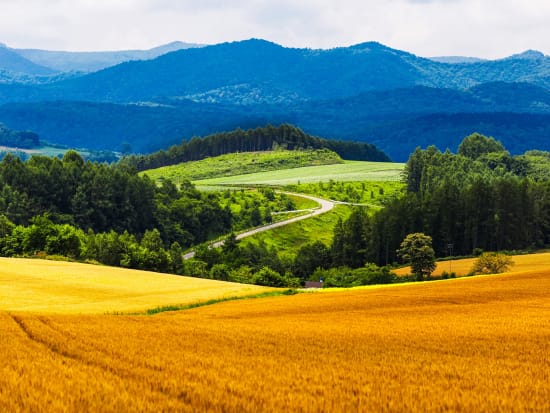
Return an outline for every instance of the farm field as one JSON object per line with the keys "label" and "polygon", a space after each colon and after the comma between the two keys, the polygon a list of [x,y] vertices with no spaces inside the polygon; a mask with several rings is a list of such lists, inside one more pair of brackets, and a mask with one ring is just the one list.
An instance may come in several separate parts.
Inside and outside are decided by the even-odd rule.
{"label": "farm field", "polygon": [[86,264],[30,259],[0,258],[0,311],[29,311],[42,313],[107,313],[141,311],[167,305],[183,305],[227,297],[258,294],[275,289],[263,287],[140,271]]}
{"label": "farm field", "polygon": [[405,164],[397,163],[351,161],[346,161],[342,164],[304,167],[231,176],[232,177],[222,177],[193,181],[198,186],[237,185],[264,185],[281,186],[308,183],[327,182],[334,180],[347,182],[352,181],[399,181]]}
{"label": "farm field", "polygon": [[343,163],[342,159],[334,152],[325,149],[321,150],[294,151],[286,150],[232,153],[214,157],[148,170],[140,174],[146,174],[152,179],[157,181],[163,178],[171,179],[175,184],[180,184],[185,180],[191,180],[204,179],[241,174],[317,165],[323,165]]}
{"label": "farm field", "polygon": [[[512,256],[514,264],[509,271],[513,272],[537,271],[541,268],[545,268],[550,266],[550,252],[546,253],[530,254],[516,255]],[[435,276],[439,276],[445,271],[449,273],[454,272],[459,276],[463,276],[469,273],[474,263],[475,258],[464,259],[449,261],[442,261],[436,262],[437,266],[433,274]],[[393,270],[397,275],[408,275],[410,272],[410,267],[405,267]]]}
{"label": "farm field", "polygon": [[55,315],[9,312],[0,313],[0,411],[220,411],[230,412],[285,411],[315,412],[384,411],[428,412],[515,411],[550,411],[550,324],[550,271],[547,267],[530,272],[405,285],[393,287],[288,296],[225,303],[186,311],[147,316]]}

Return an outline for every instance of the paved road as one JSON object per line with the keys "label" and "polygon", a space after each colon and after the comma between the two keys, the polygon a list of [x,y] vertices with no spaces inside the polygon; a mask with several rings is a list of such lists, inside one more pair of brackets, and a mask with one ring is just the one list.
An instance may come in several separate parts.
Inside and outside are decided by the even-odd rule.
{"label": "paved road", "polygon": [[[260,227],[241,233],[236,236],[238,240],[269,230],[280,227],[325,213],[333,209],[335,205],[335,202],[307,195],[287,192],[282,192],[285,194],[309,199],[319,204],[319,208],[312,210],[308,214],[292,218],[282,221]],[[196,252],[192,251],[182,256],[186,260],[194,257],[195,253]],[[223,240],[212,244],[211,247],[218,248],[222,246],[225,241]]]}

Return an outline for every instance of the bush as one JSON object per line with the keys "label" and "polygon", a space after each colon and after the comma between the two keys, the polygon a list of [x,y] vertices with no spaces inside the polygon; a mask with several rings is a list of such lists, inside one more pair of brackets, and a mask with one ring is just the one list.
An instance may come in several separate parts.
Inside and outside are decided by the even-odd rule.
{"label": "bush", "polygon": [[268,267],[264,267],[254,275],[254,283],[258,285],[266,286],[279,287],[283,287],[287,286],[284,277],[277,272]]}
{"label": "bush", "polygon": [[367,263],[364,267],[352,270],[348,267],[333,268],[326,270],[319,269],[315,271],[311,279],[317,280],[322,279],[324,280],[324,287],[352,287],[365,285],[382,284],[387,284],[395,282],[396,278],[394,274],[390,271],[389,267],[379,267],[374,264]]}
{"label": "bush", "polygon": [[474,264],[471,270],[471,273],[476,274],[496,274],[504,272],[508,270],[514,263],[510,256],[500,253],[490,252],[481,254]]}

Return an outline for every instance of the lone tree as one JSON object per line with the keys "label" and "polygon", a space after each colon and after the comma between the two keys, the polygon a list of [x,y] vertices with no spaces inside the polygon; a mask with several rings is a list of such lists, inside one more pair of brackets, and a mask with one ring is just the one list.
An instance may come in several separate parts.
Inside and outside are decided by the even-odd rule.
{"label": "lone tree", "polygon": [[432,237],[422,233],[413,233],[406,236],[397,252],[403,261],[411,263],[411,267],[412,273],[416,276],[419,281],[423,280],[425,277],[429,277],[436,267],[435,260],[435,253],[432,244]]}

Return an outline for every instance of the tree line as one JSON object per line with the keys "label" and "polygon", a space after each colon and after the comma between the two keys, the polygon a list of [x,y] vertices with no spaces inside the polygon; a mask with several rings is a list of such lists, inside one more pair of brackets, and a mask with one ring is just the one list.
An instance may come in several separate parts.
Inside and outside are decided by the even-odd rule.
{"label": "tree line", "polygon": [[238,129],[231,132],[225,132],[207,136],[203,138],[196,137],[173,146],[167,150],[163,150],[147,155],[130,155],[124,158],[121,163],[135,168],[139,171],[203,159],[207,157],[213,157],[229,153],[242,152],[267,151],[277,147],[282,147],[290,150],[311,148],[316,149],[326,148],[332,150],[346,160],[391,161],[386,155],[372,144],[346,141],[331,140],[314,137],[291,125],[284,124],[277,127],[271,125],[254,129],[244,130]]}

